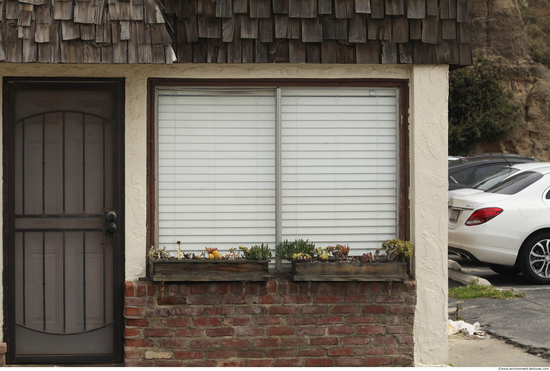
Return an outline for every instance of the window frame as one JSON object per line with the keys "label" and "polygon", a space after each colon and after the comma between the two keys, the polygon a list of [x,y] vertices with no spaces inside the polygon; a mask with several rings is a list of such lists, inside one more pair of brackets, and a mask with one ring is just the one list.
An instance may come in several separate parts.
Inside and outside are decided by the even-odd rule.
{"label": "window frame", "polygon": [[156,120],[157,116],[156,95],[157,88],[172,87],[219,88],[236,87],[256,89],[275,89],[280,87],[317,88],[398,88],[398,105],[399,109],[398,136],[399,165],[398,182],[398,238],[405,240],[410,240],[410,211],[409,190],[410,186],[409,119],[409,80],[403,79],[252,79],[175,79],[149,78],[147,92],[147,202],[147,243],[146,252],[155,245],[157,229],[157,182],[156,153],[157,149],[156,136]]}

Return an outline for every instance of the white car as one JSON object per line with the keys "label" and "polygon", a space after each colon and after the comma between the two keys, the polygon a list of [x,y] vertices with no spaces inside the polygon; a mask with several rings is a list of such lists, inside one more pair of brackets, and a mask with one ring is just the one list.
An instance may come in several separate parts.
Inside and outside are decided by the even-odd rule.
{"label": "white car", "polygon": [[486,190],[512,175],[523,171],[546,167],[550,167],[550,162],[529,162],[527,163],[521,163],[503,167],[500,169],[488,175],[477,182],[469,188],[463,188],[451,190],[448,191],[448,201],[452,198],[482,192]]}
{"label": "white car", "polygon": [[485,191],[473,194],[452,197],[449,201],[448,214],[448,237],[449,251],[476,260],[487,263],[491,269],[500,274],[515,274],[521,272],[532,282],[550,285],[550,165],[516,173]]}

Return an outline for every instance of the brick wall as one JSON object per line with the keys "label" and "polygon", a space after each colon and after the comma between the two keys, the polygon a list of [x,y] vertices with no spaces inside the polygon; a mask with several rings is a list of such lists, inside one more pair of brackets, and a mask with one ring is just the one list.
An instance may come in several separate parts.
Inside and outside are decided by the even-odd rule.
{"label": "brick wall", "polygon": [[160,283],[141,281],[125,282],[125,362],[126,366],[322,366],[413,366],[413,328],[416,293],[415,282],[328,282],[294,283],[282,275],[264,283],[166,283],[163,292]]}
{"label": "brick wall", "polygon": [[0,366],[5,366],[6,362],[7,344],[5,343],[0,343]]}

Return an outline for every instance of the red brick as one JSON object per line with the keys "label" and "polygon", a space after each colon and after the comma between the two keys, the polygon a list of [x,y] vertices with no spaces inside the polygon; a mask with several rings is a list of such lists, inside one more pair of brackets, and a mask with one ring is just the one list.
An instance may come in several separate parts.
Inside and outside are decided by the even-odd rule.
{"label": "red brick", "polygon": [[332,295],[318,295],[314,297],[314,303],[338,303],[341,301],[341,297],[340,296]]}
{"label": "red brick", "polygon": [[208,315],[231,315],[235,313],[235,307],[226,306],[224,307],[219,307],[207,308],[206,311]]}
{"label": "red brick", "polygon": [[355,306],[349,305],[336,305],[332,307],[331,312],[332,313],[339,313],[352,314],[356,312],[356,310]]}
{"label": "red brick", "polygon": [[270,307],[269,310],[269,314],[273,315],[277,314],[288,315],[292,315],[297,313],[298,309],[297,307],[281,306],[278,306],[274,307]]}
{"label": "red brick", "polygon": [[412,330],[410,327],[406,326],[389,326],[387,330],[388,334],[412,334]]}
{"label": "red brick", "polygon": [[313,306],[309,306],[301,307],[301,313],[306,314],[324,314],[328,313],[328,307],[324,306],[315,305]]}
{"label": "red brick", "polygon": [[153,297],[126,297],[125,300],[125,305],[126,307],[137,306],[145,306],[149,307],[153,306],[155,301]]}
{"label": "red brick", "polygon": [[229,285],[229,292],[232,294],[242,294],[242,287],[241,283],[233,282],[230,284]]}
{"label": "red brick", "polygon": [[295,349],[276,349],[267,352],[267,357],[272,358],[283,358],[292,357],[296,356],[297,350]]}
{"label": "red brick", "polygon": [[208,329],[204,332],[206,332],[206,336],[210,337],[214,337],[231,336],[235,333],[233,328],[216,328],[214,329]]}
{"label": "red brick", "polygon": [[246,340],[240,340],[226,339],[228,340],[223,340],[222,342],[226,347],[233,348],[245,348],[249,346],[249,342]]}
{"label": "red brick", "polygon": [[162,349],[169,348],[177,348],[179,349],[184,348],[188,345],[188,341],[185,339],[163,339],[160,341],[160,345]]}
{"label": "red brick", "polygon": [[188,362],[184,364],[187,367],[214,367],[216,366],[216,362],[211,360],[205,360],[203,361]]}
{"label": "red brick", "polygon": [[216,341],[196,340],[198,341],[193,341],[191,344],[191,348],[196,349],[210,349],[219,346],[219,343]]}
{"label": "red brick", "polygon": [[156,308],[152,309],[147,310],[147,317],[167,317],[171,316],[175,313],[174,312],[172,308]]}
{"label": "red brick", "polygon": [[256,323],[259,325],[269,325],[280,324],[280,320],[276,317],[256,317]]}
{"label": "red brick", "polygon": [[387,366],[392,364],[392,359],[390,358],[385,358],[377,357],[375,358],[365,358],[365,362],[364,366],[368,367],[379,366]]}
{"label": "red brick", "polygon": [[310,344],[313,345],[337,345],[338,343],[338,338],[311,338],[310,340]]}
{"label": "red brick", "polygon": [[299,336],[305,335],[316,336],[321,336],[325,334],[325,328],[323,327],[307,327],[303,328],[299,328],[296,335]]}
{"label": "red brick", "polygon": [[196,283],[192,283],[194,284],[190,284],[189,289],[189,293],[192,294],[198,294],[199,292],[199,285]]}
{"label": "red brick", "polygon": [[347,322],[350,323],[373,323],[375,320],[374,316],[352,316],[347,318]]}
{"label": "red brick", "polygon": [[389,307],[389,312],[393,314],[414,314],[415,309],[414,306],[410,305],[393,305]]}
{"label": "red brick", "polygon": [[361,335],[368,334],[382,334],[385,332],[384,331],[383,327],[379,326],[359,326],[357,329],[357,334],[363,334]]}
{"label": "red brick", "polygon": [[125,297],[133,297],[134,295],[134,283],[129,281],[125,281],[127,282],[124,282],[124,289]]}
{"label": "red brick", "polygon": [[385,354],[385,349],[383,348],[371,348],[369,347],[365,348],[361,347],[361,348],[356,349],[357,354],[360,355],[381,355]]}
{"label": "red brick", "polygon": [[316,320],[316,324],[320,325],[331,324],[342,324],[343,322],[343,317],[339,316],[332,316],[328,317],[327,316],[323,317],[318,317]]}
{"label": "red brick", "polygon": [[149,340],[137,339],[126,339],[125,342],[125,346],[130,348],[133,347],[151,347],[153,344],[153,342]]}
{"label": "red brick", "polygon": [[151,367],[155,366],[153,362],[147,361],[138,361],[134,362],[125,362],[124,366],[127,367]]}
{"label": "red brick", "polygon": [[236,310],[237,314],[261,314],[262,312],[262,307],[256,306],[252,307],[238,307]]}
{"label": "red brick", "polygon": [[336,359],[336,366],[339,367],[359,367],[363,365],[363,359],[355,358],[340,358]]}
{"label": "red brick", "polygon": [[413,336],[411,335],[401,335],[403,336],[398,336],[398,343],[403,344],[407,344],[412,346],[414,343]]}
{"label": "red brick", "polygon": [[203,330],[197,329],[178,329],[180,330],[176,330],[175,335],[177,337],[199,337],[203,335]]}
{"label": "red brick", "polygon": [[355,331],[355,327],[351,326],[331,326],[333,327],[329,327],[328,332],[330,334],[350,334],[354,332]]}
{"label": "red brick", "polygon": [[253,297],[253,302],[257,304],[264,304],[262,305],[269,304],[280,304],[282,301],[279,297],[275,296],[270,296],[266,295],[264,296],[257,296]]}
{"label": "red brick", "polygon": [[346,338],[342,338],[341,340],[343,345],[365,345],[366,343],[366,338],[362,337],[350,337]]}
{"label": "red brick", "polygon": [[210,351],[206,352],[206,357],[210,359],[229,358],[235,356],[235,352],[231,351]]}
{"label": "red brick", "polygon": [[287,319],[287,324],[290,325],[311,325],[315,323],[314,320],[314,318],[310,317],[290,317],[288,318]]}
{"label": "red brick", "polygon": [[243,296],[239,296],[225,295],[227,296],[222,296],[220,300],[221,304],[227,305],[230,304],[241,304],[245,303],[245,300],[241,297]]}
{"label": "red brick", "polygon": [[265,354],[264,352],[254,351],[249,350],[251,349],[247,349],[244,351],[237,349],[236,348],[237,356],[235,357],[240,358],[246,358],[244,359],[253,358],[264,358]]}
{"label": "red brick", "polygon": [[224,319],[224,325],[233,326],[245,326],[250,325],[251,319],[249,318],[228,318]]}
{"label": "red brick", "polygon": [[255,347],[277,347],[279,344],[279,340],[276,338],[266,338],[262,339],[253,339],[251,344]]}
{"label": "red brick", "polygon": [[284,301],[285,303],[304,304],[309,303],[311,302],[311,298],[310,298],[306,295],[285,295],[284,297]]}
{"label": "red brick", "polygon": [[332,348],[327,350],[327,352],[329,356],[348,356],[353,354],[353,349],[349,348]]}
{"label": "red brick", "polygon": [[413,364],[413,360],[411,356],[411,358],[405,357],[398,357],[394,358],[394,365],[397,366],[412,366]]}
{"label": "red brick", "polygon": [[223,324],[222,323],[221,319],[217,318],[194,318],[192,323],[196,326],[220,326]]}
{"label": "red brick", "polygon": [[323,349],[310,349],[306,350],[301,350],[298,354],[299,357],[316,357],[325,356],[325,350]]}
{"label": "red brick", "polygon": [[224,283],[220,283],[219,286],[219,294],[223,295],[228,293],[228,284]]}
{"label": "red brick", "polygon": [[183,297],[167,297],[163,298],[158,298],[157,301],[158,305],[181,305],[186,304],[186,299]]}
{"label": "red brick", "polygon": [[190,323],[190,320],[186,318],[175,318],[173,319],[163,319],[162,322],[163,326],[168,327],[188,327]]}
{"label": "red brick", "polygon": [[136,293],[138,295],[135,295],[139,297],[141,296],[145,296],[147,292],[146,287],[146,283],[142,282],[137,282],[135,283]]}
{"label": "red brick", "polygon": [[136,308],[129,307],[125,308],[125,316],[129,317],[134,316],[141,316],[142,308]]}
{"label": "red brick", "polygon": [[248,328],[239,327],[235,328],[235,336],[261,336],[263,332],[263,330],[258,328]]}
{"label": "red brick", "polygon": [[187,299],[188,304],[193,305],[215,305],[219,303],[218,298],[220,297],[216,296],[188,296]]}
{"label": "red brick", "polygon": [[272,327],[267,329],[267,335],[270,336],[277,336],[294,335],[294,329],[289,327]]}
{"label": "red brick", "polygon": [[301,367],[305,364],[303,359],[277,359],[279,360],[275,360],[275,362],[274,366],[277,367]]}
{"label": "red brick", "polygon": [[178,359],[200,359],[204,358],[204,354],[203,352],[195,351],[176,351],[175,354],[175,358]]}
{"label": "red brick", "polygon": [[311,367],[330,367],[334,366],[335,359],[322,358],[318,358],[316,359],[307,359],[306,362],[306,366]]}
{"label": "red brick", "polygon": [[189,316],[196,317],[200,316],[204,313],[205,309],[206,308],[191,308],[187,307],[183,308],[179,307],[177,308],[176,309],[176,315],[179,316]]}
{"label": "red brick", "polygon": [[217,363],[217,367],[244,367],[244,362],[242,361],[218,361]]}
{"label": "red brick", "polygon": [[273,365],[273,360],[248,360],[245,362],[245,366],[248,367],[272,367]]}
{"label": "red brick", "polygon": [[138,351],[134,351],[126,350],[125,353],[125,358],[132,359],[139,359],[140,357],[140,352]]}
{"label": "red brick", "polygon": [[168,285],[165,291],[166,295],[167,296],[172,297],[176,296],[178,292],[178,288],[177,284],[172,284]]}
{"label": "red brick", "polygon": [[297,346],[308,345],[308,339],[304,337],[299,337],[301,338],[282,338],[280,339],[282,347],[283,346]]}
{"label": "red brick", "polygon": [[345,302],[352,303],[364,303],[367,301],[367,297],[364,295],[346,295],[345,298]]}
{"label": "red brick", "polygon": [[149,325],[149,320],[145,319],[127,319],[126,322],[126,326],[131,327],[148,327]]}
{"label": "red brick", "polygon": [[380,295],[378,296],[377,296],[375,301],[378,303],[399,303],[403,302],[403,298],[400,296],[394,296]]}
{"label": "red brick", "polygon": [[395,337],[387,336],[380,336],[382,337],[377,337],[371,338],[371,342],[373,346],[391,345],[396,344],[396,340]]}
{"label": "red brick", "polygon": [[276,282],[272,281],[270,281],[266,283],[267,288],[267,292],[271,294],[275,294],[276,292],[277,287]]}
{"label": "red brick", "polygon": [[383,306],[373,305],[368,305],[363,308],[362,313],[368,313],[377,314],[381,314],[386,312],[386,310]]}
{"label": "red brick", "polygon": [[171,337],[172,335],[172,330],[170,329],[145,329],[144,332],[144,336],[147,337]]}
{"label": "red brick", "polygon": [[148,282],[147,285],[147,295],[150,296],[154,296],[156,293],[156,286],[154,282]]}
{"label": "red brick", "polygon": [[131,337],[141,335],[142,331],[141,329],[132,329],[126,328],[125,331],[125,337]]}

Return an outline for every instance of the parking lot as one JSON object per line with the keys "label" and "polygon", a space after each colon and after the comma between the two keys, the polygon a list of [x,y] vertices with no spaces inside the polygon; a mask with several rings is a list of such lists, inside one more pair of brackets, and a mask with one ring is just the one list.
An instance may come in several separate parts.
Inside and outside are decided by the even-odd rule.
{"label": "parking lot", "polygon": [[[495,287],[501,289],[510,289],[516,292],[525,292],[526,298],[506,300],[499,300],[483,298],[461,301],[462,310],[458,311],[466,322],[471,323],[479,322],[483,329],[498,337],[503,338],[533,354],[539,354],[546,358],[550,358],[550,338],[548,312],[550,305],[550,286],[534,285],[520,274],[515,276],[502,276],[495,273],[484,265],[466,260],[450,254],[449,258],[459,263],[465,273],[486,279]],[[453,312],[458,300],[449,298],[449,313]],[[456,282],[449,280],[449,287],[457,286]]]}

